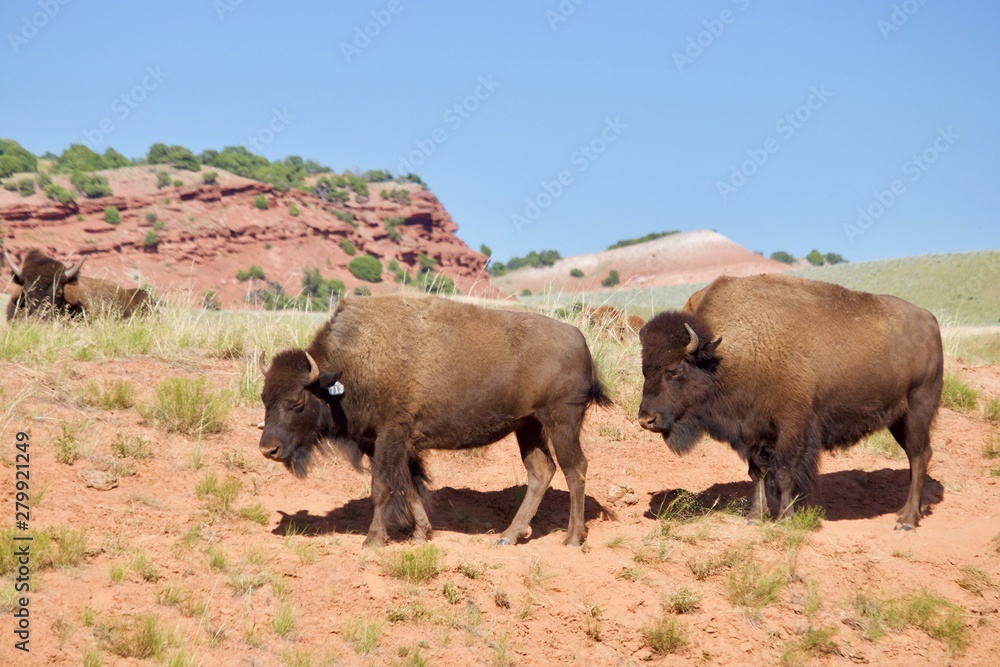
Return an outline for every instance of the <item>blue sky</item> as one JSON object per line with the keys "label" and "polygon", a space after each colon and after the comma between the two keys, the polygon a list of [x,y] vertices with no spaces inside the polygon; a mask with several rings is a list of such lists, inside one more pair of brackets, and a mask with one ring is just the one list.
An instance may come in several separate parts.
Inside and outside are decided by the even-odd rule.
{"label": "blue sky", "polygon": [[801,257],[813,248],[858,260],[1000,247],[1000,33],[1000,3],[927,0],[817,2],[730,0],[703,2],[412,2],[405,0],[345,3],[245,0],[99,2],[38,0],[0,3],[0,67],[7,94],[0,109],[0,136],[17,139],[37,154],[88,141],[99,150],[112,146],[128,156],[143,156],[154,141],[185,145],[195,151],[241,144],[273,160],[295,153],[341,170],[414,166],[459,223],[459,235],[471,246],[490,245],[498,259],[554,247],[565,256],[602,249],[620,239],[668,229],[714,229],[755,251],[785,250]]}

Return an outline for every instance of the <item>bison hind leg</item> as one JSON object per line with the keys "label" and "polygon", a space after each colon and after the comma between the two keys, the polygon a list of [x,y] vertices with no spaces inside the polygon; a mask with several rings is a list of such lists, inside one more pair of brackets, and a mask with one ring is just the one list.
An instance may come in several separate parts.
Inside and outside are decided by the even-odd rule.
{"label": "bison hind leg", "polygon": [[556,467],[548,450],[546,434],[540,423],[533,418],[515,430],[522,459],[528,474],[527,492],[512,522],[496,543],[501,546],[515,544],[518,539],[530,537],[531,532],[530,523],[555,473]]}
{"label": "bison hind leg", "polygon": [[926,477],[927,468],[932,452],[929,441],[929,431],[933,413],[928,417],[913,409],[889,426],[890,432],[906,453],[910,466],[910,483],[906,502],[897,515],[895,529],[910,530],[917,526],[920,515],[920,501]]}

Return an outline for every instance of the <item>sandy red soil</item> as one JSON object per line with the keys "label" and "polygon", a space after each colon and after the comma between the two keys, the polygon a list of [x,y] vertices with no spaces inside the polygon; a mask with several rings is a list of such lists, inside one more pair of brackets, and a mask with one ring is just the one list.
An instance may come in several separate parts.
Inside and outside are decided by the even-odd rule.
{"label": "sandy red soil", "polygon": [[[728,447],[707,441],[685,458],[676,457],[655,436],[642,432],[621,408],[591,410],[583,441],[590,462],[586,511],[590,536],[581,550],[561,546],[569,506],[565,483],[559,472],[533,523],[534,537],[513,547],[497,548],[493,542],[513,516],[525,474],[512,439],[469,453],[433,453],[427,458],[434,483],[433,544],[443,550],[442,572],[425,584],[409,585],[387,575],[381,560],[411,545],[398,541],[381,551],[361,549],[372,512],[366,480],[338,458],[322,463],[308,479],[299,481],[257,453],[259,405],[231,410],[225,432],[200,440],[155,429],[133,409],[111,412],[88,407],[75,398],[86,380],[129,379],[138,389],[139,403],[153,400],[153,386],[168,376],[205,377],[214,389],[234,386],[242,364],[225,359],[174,363],[133,358],[110,365],[84,361],[36,368],[0,362],[0,391],[9,412],[0,415],[0,514],[6,527],[14,518],[14,433],[30,429],[32,489],[45,495],[32,511],[32,526],[86,528],[89,554],[80,566],[36,571],[30,656],[13,652],[10,615],[0,620],[0,665],[80,665],[82,650],[99,645],[99,627],[132,614],[154,613],[173,638],[162,662],[182,650],[194,665],[277,665],[308,652],[314,664],[398,665],[417,648],[430,665],[636,665],[773,665],[806,628],[834,627],[835,653],[806,656],[804,664],[993,665],[1000,650],[1000,592],[995,586],[976,595],[956,583],[971,566],[1000,583],[1000,477],[990,476],[983,445],[998,438],[998,425],[943,408],[933,433],[934,457],[925,499],[930,511],[915,532],[893,532],[894,513],[903,502],[907,481],[906,461],[859,448],[822,459],[818,501],[827,517],[794,557],[793,578],[756,618],[727,598],[724,572],[699,581],[687,562],[751,542],[756,563],[786,563],[788,549],[764,542],[762,529],[726,513],[680,527],[658,559],[653,513],[679,489],[726,498],[744,497],[750,489],[745,467]],[[962,655],[949,655],[942,642],[913,627],[870,642],[849,622],[851,597],[859,590],[897,596],[925,588],[963,607],[970,644]],[[110,443],[117,432],[142,435],[152,444],[153,458],[135,462],[136,475],[120,477],[118,487],[105,492],[86,487],[78,474],[110,455]],[[650,652],[640,629],[663,614],[662,602],[683,585],[701,594],[699,607],[676,618],[688,629],[688,645],[662,658]],[[237,477],[244,485],[233,506],[264,505],[267,524],[210,515],[195,489],[207,474]],[[86,424],[80,435],[84,456],[71,465],[56,462],[53,444],[63,422]],[[359,618],[381,622],[381,632],[373,653],[358,656],[347,638],[349,623]],[[140,551],[156,566],[155,580],[145,581],[131,569],[123,583],[111,583],[111,567]],[[166,585],[180,586],[204,605],[204,613],[190,617],[156,599]],[[281,586],[294,613],[295,629],[284,639],[273,628]],[[1000,365],[961,371],[982,387],[998,387]],[[237,573],[262,573],[258,587],[239,593],[228,584]],[[639,502],[630,506],[608,499],[611,485],[630,486]],[[821,602],[811,617],[805,612],[808,587],[814,586]],[[104,665],[146,664],[137,659],[120,659],[103,648]],[[208,552],[213,549],[225,554],[225,569],[211,570]],[[291,522],[306,534],[284,537]],[[194,451],[201,451],[201,469],[191,469]],[[93,611],[93,626],[84,622],[84,610]]]}

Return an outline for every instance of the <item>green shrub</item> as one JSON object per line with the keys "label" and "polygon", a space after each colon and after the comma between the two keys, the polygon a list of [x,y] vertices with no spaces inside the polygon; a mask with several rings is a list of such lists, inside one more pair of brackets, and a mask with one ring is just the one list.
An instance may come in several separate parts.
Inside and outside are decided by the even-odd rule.
{"label": "green shrub", "polygon": [[376,170],[370,170],[364,173],[364,178],[369,182],[385,182],[393,180],[393,176],[390,171],[386,170],[374,169]]}
{"label": "green shrub", "polygon": [[145,213],[145,220],[149,223],[154,225],[157,221],[157,217],[155,212],[150,211],[150,212]]}
{"label": "green shrub", "polygon": [[26,197],[35,194],[35,184],[33,180],[29,179],[23,179],[18,182],[18,189],[21,195]]}
{"label": "green shrub", "polygon": [[350,239],[345,238],[342,242],[342,248],[347,255],[352,256],[356,255],[356,247]]}
{"label": "green shrub", "polygon": [[411,205],[411,200],[409,191],[399,188],[395,188],[391,190],[385,189],[380,190],[380,196],[384,199],[390,200],[405,205]]}
{"label": "green shrub", "polygon": [[61,186],[54,183],[51,183],[44,188],[47,196],[60,202],[65,204],[75,201],[76,197],[75,194],[67,190]]}
{"label": "green shrub", "polygon": [[16,181],[11,180],[4,183],[3,188],[8,191],[14,192],[18,190],[18,186]]}
{"label": "green shrub", "polygon": [[37,161],[37,157],[25,149],[16,141],[4,139],[0,139],[0,178],[5,178],[15,173],[28,172],[34,172],[38,170]]}
{"label": "green shrub", "polygon": [[157,188],[160,189],[171,186],[171,179],[169,173],[165,171],[159,171],[157,174]]}
{"label": "green shrub", "polygon": [[216,292],[213,290],[206,290],[202,296],[202,307],[207,310],[214,311],[221,311],[221,303]]}
{"label": "green shrub", "polygon": [[345,176],[348,188],[354,191],[358,198],[367,198],[369,195],[369,190],[367,182],[365,179],[355,176],[352,174],[346,174]]}
{"label": "green shrub", "polygon": [[296,217],[300,215],[300,211],[298,207],[294,204],[289,205],[289,215],[293,217]]}
{"label": "green shrub", "polygon": [[218,172],[210,171],[203,173],[202,178],[204,184],[209,185],[214,185],[218,183]]}
{"label": "green shrub", "polygon": [[236,277],[239,281],[243,282],[250,279],[261,280],[267,279],[263,270],[259,265],[254,264],[247,270],[237,270]]}
{"label": "green shrub", "polygon": [[51,176],[46,172],[39,172],[36,178],[36,181],[39,188],[43,190],[52,182]]}
{"label": "green shrub", "polygon": [[583,278],[585,275],[583,271],[577,268],[570,269],[570,276],[574,278]]}
{"label": "green shrub", "polygon": [[352,213],[343,211],[333,211],[334,215],[343,222],[356,229],[358,228],[358,224],[356,221],[355,217]]}
{"label": "green shrub", "polygon": [[670,230],[672,231],[656,232],[647,234],[641,237],[622,240],[617,242],[609,247],[608,250],[612,250],[658,239],[663,237],[680,233],[680,230]]}
{"label": "green shrub", "polygon": [[355,288],[353,292],[354,296],[372,296],[372,291],[367,285],[363,285]]}
{"label": "green shrub", "polygon": [[254,199],[254,206],[258,209],[262,210],[266,210],[269,208],[269,204],[268,200],[266,196],[262,194],[258,194]]}
{"label": "green shrub", "polygon": [[485,244],[481,244],[480,251],[480,252],[488,257],[492,257],[492,249],[488,246]]}
{"label": "green shrub", "polygon": [[794,263],[795,259],[792,255],[784,251],[777,251],[770,254],[770,259],[783,263],[788,264]]}
{"label": "green shrub", "polygon": [[619,273],[615,270],[610,270],[608,276],[602,280],[602,286],[607,287],[611,287],[619,284],[620,280]]}
{"label": "green shrub", "polygon": [[381,281],[382,268],[382,264],[376,257],[369,255],[363,255],[354,258],[348,265],[348,270],[357,278],[369,282],[376,283]]}
{"label": "green shrub", "polygon": [[74,172],[71,177],[71,182],[78,191],[88,198],[98,198],[112,195],[112,192],[106,178],[97,174],[82,172]]}
{"label": "green shrub", "polygon": [[143,240],[143,246],[146,248],[154,248],[158,247],[159,241],[158,234],[154,231],[150,230],[146,235]]}
{"label": "green shrub", "polygon": [[121,216],[119,210],[115,207],[106,207],[104,210],[104,220],[108,223],[114,225],[118,225],[122,222]]}
{"label": "green shrub", "polygon": [[521,296],[530,297],[532,294],[531,290],[527,288],[526,288],[522,290]]}
{"label": "green shrub", "polygon": [[184,184],[182,180],[178,179],[177,179],[172,182],[173,186],[178,188],[183,186]]}
{"label": "green shrub", "polygon": [[[425,271],[421,271],[418,275],[416,286],[426,292],[430,293],[449,294],[454,294],[458,292],[453,280],[438,272]],[[398,280],[396,282],[404,282]]]}

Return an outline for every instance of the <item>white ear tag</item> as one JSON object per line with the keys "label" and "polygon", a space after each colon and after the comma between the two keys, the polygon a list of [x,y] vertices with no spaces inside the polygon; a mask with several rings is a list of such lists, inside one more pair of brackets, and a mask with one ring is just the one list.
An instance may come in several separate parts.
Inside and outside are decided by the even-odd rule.
{"label": "white ear tag", "polygon": [[328,393],[333,396],[343,395],[345,391],[344,385],[338,381],[337,381],[328,388]]}

